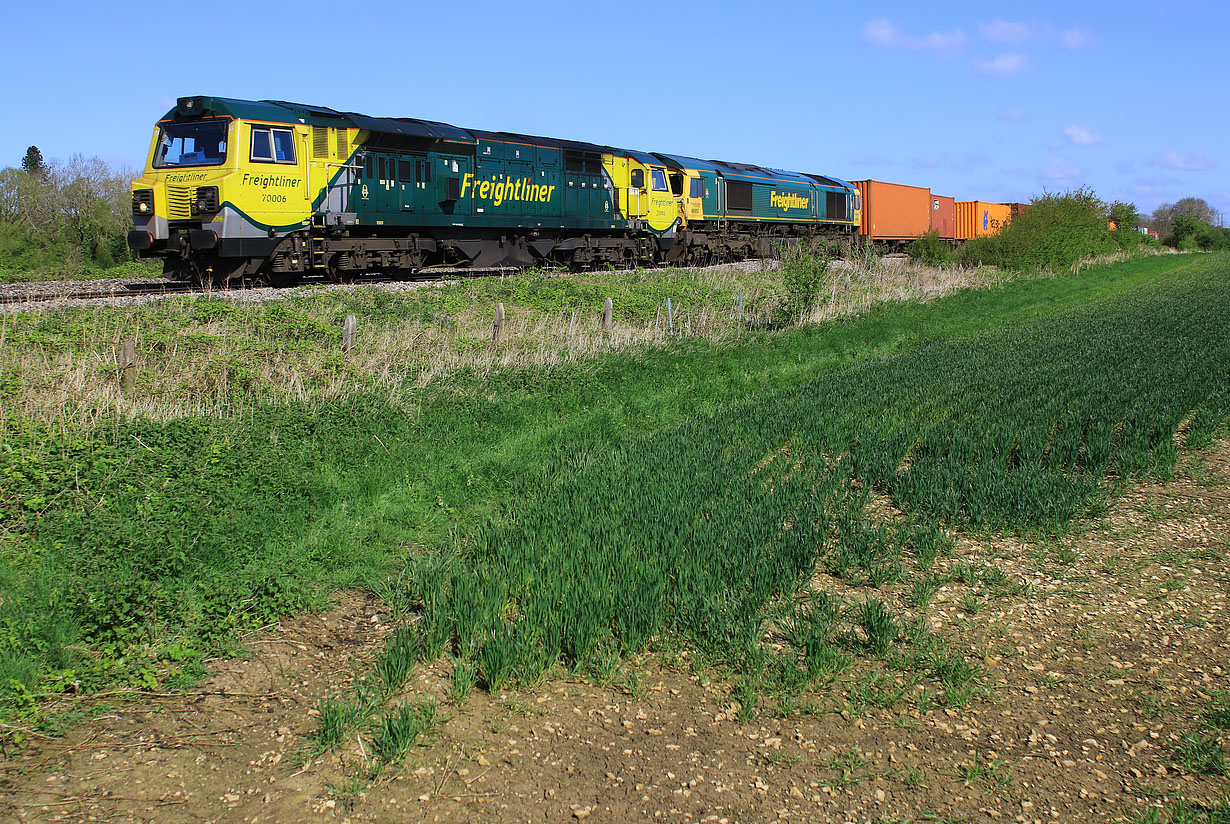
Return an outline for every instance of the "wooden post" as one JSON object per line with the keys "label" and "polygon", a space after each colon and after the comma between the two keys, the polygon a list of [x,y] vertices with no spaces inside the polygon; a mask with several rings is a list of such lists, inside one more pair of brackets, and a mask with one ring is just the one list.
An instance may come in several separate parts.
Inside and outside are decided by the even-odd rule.
{"label": "wooden post", "polygon": [[345,319],[342,334],[342,340],[343,352],[346,356],[351,352],[354,342],[354,335],[357,329],[357,319],[355,315],[348,315]]}
{"label": "wooden post", "polygon": [[121,389],[124,394],[130,394],[135,386],[135,340],[130,339],[122,342],[119,355],[120,383]]}
{"label": "wooden post", "polygon": [[612,329],[613,315],[613,300],[608,296],[604,301],[603,318],[603,330],[608,331]]}
{"label": "wooden post", "polygon": [[497,303],[494,316],[493,335],[493,341],[499,341],[502,335],[505,317],[505,311],[502,303]]}

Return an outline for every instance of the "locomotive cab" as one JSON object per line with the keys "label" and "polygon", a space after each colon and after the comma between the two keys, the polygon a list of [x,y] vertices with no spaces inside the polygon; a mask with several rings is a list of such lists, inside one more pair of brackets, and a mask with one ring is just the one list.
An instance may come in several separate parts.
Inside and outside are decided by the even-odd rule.
{"label": "locomotive cab", "polygon": [[220,212],[228,178],[236,168],[234,144],[238,123],[231,117],[198,115],[200,101],[182,99],[172,115],[160,122],[152,139],[144,172],[132,185],[132,212],[135,228],[128,234],[129,245],[143,257],[162,257],[168,272],[187,265],[194,249],[201,250],[200,261],[207,256],[206,251],[216,248],[219,235],[213,225]]}
{"label": "locomotive cab", "polygon": [[680,196],[675,194],[671,186],[667,167],[654,156],[637,152],[629,152],[625,155],[604,155],[604,165],[614,184],[620,210],[628,219],[642,221],[651,230],[659,235],[672,233],[680,216]]}
{"label": "locomotive cab", "polygon": [[132,183],[134,229],[129,235],[129,245],[143,257],[162,257],[165,273],[174,278],[221,285],[257,271],[273,252],[283,234],[307,225],[311,209],[308,149],[309,128],[254,103],[242,108],[233,101],[203,97],[183,98],[157,125],[142,176]]}

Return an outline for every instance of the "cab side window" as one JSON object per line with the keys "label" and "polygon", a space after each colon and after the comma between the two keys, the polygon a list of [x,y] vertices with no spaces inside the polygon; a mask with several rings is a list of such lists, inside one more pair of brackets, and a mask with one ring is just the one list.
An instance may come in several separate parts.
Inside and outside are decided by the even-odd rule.
{"label": "cab side window", "polygon": [[699,178],[692,178],[690,181],[690,188],[689,197],[694,198],[703,198],[705,193],[705,188],[703,179]]}
{"label": "cab side window", "polygon": [[652,182],[652,187],[654,191],[658,191],[665,192],[669,191],[665,171],[658,168],[651,168]]}
{"label": "cab side window", "polygon": [[260,162],[294,164],[296,161],[295,154],[294,135],[293,130],[254,126],[252,130],[251,161]]}

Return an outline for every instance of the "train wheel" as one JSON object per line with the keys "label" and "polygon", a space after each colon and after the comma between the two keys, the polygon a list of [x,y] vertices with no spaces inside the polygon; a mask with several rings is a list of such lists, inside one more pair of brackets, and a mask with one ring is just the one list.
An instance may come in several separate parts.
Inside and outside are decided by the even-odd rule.
{"label": "train wheel", "polygon": [[275,273],[269,272],[264,275],[264,279],[272,286],[276,288],[288,288],[298,285],[302,279],[302,273],[298,272],[281,272]]}
{"label": "train wheel", "polygon": [[348,262],[348,256],[343,253],[338,253],[330,256],[326,264],[326,274],[329,279],[336,283],[353,283],[359,275],[358,271],[346,268],[342,268],[341,264]]}

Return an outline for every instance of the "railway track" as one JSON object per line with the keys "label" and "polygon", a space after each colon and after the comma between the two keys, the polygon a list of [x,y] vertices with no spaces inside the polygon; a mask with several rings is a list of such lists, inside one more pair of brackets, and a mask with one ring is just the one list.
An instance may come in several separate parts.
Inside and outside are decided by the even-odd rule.
{"label": "railway track", "polygon": [[43,303],[64,300],[102,300],[127,297],[183,293],[195,291],[189,284],[163,283],[131,283],[118,288],[113,287],[105,290],[95,289],[73,289],[36,290],[6,293],[0,293],[0,304]]}
{"label": "railway track", "polygon": [[[277,287],[255,282],[242,284],[225,290],[204,288],[193,284],[171,281],[151,280],[130,282],[116,281],[39,282],[8,285],[7,290],[0,286],[0,305],[27,304],[43,304],[64,301],[103,301],[146,296],[167,296],[181,294],[231,294],[266,290],[277,292],[296,287]],[[384,276],[364,276],[353,283],[375,283],[389,281]],[[295,286],[332,284],[335,282],[321,279],[306,279]]]}

